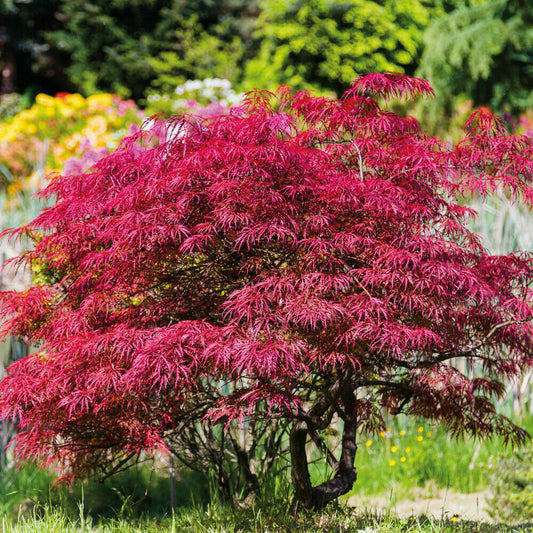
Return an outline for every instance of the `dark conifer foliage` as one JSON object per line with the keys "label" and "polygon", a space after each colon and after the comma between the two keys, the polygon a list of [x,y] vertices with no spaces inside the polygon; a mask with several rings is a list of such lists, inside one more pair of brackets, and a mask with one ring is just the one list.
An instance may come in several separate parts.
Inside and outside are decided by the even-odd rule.
{"label": "dark conifer foliage", "polygon": [[[281,87],[276,94],[259,91],[249,94],[245,104],[228,115],[202,121],[185,115],[131,137],[87,174],[55,178],[42,195],[57,197],[56,203],[27,226],[11,233],[38,236],[34,250],[17,259],[20,264],[46,270],[50,282],[21,293],[2,293],[3,331],[39,345],[39,351],[12,365],[0,385],[1,416],[18,418],[22,429],[17,438],[17,454],[47,463],[59,462],[69,474],[108,473],[144,450],[169,449],[185,459],[209,461],[222,486],[231,484],[223,462],[232,460],[248,492],[260,490],[261,474],[284,450],[280,435],[287,434],[295,501],[316,509],[350,490],[355,480],[356,435],[379,431],[385,412],[425,417],[445,425],[452,433],[524,439],[524,432],[494,410],[505,383],[530,365],[532,356],[531,305],[532,257],[525,253],[491,257],[466,225],[472,212],[458,201],[466,194],[506,194],[531,204],[532,144],[526,137],[506,137],[498,120],[486,109],[475,113],[467,124],[465,138],[454,148],[424,133],[413,118],[398,116],[380,106],[391,99],[433,95],[427,82],[397,74],[374,74],[356,80],[339,101]],[[307,467],[310,440],[324,453],[335,474],[329,481],[313,488]],[[463,374],[456,362],[466,359],[480,370],[475,377]],[[337,448],[326,430],[334,424],[342,429]],[[198,436],[203,431],[212,440],[205,446]],[[240,424],[246,438],[235,439]]]}

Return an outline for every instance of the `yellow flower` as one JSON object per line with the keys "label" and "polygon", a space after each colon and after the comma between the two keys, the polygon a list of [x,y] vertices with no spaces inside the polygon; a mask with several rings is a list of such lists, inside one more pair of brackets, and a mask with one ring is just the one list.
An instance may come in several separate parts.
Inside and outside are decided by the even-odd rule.
{"label": "yellow flower", "polygon": [[425,429],[421,426],[420,426],[417,431],[420,433],[422,433],[424,430]]}
{"label": "yellow flower", "polygon": [[7,191],[9,196],[13,196],[14,195],[21,190],[22,190],[22,186],[20,182],[14,182],[9,185],[8,184]]}
{"label": "yellow flower", "polygon": [[427,437],[431,437],[432,436],[432,432],[430,430],[427,434]]}
{"label": "yellow flower", "polygon": [[398,447],[396,446],[392,446],[391,448],[391,452],[395,453],[398,449]]}
{"label": "yellow flower", "polygon": [[85,104],[85,100],[80,94],[74,93],[76,94],[68,94],[65,98],[65,102],[74,107],[80,108],[84,106]]}
{"label": "yellow flower", "polygon": [[400,459],[400,463],[401,461],[402,463],[406,461],[406,459],[403,455]]}
{"label": "yellow flower", "polygon": [[453,522],[457,522],[458,521],[458,517],[454,516],[451,518],[452,523]]}
{"label": "yellow flower", "polygon": [[423,439],[423,437],[422,436],[418,436],[417,439],[417,441],[421,442]]}
{"label": "yellow flower", "polygon": [[400,436],[406,435],[405,434],[405,430],[402,430],[399,432]]}
{"label": "yellow flower", "polygon": [[97,134],[101,134],[106,132],[108,125],[108,121],[101,115],[95,115],[97,116],[90,117],[87,122],[87,129],[91,130]]}
{"label": "yellow flower", "polygon": [[113,101],[113,95],[109,94],[97,94],[95,95],[89,96],[86,100],[87,105],[91,111],[104,110],[108,107],[112,105]]}
{"label": "yellow flower", "polygon": [[406,447],[405,450],[406,453],[409,453],[410,451],[410,447]]}
{"label": "yellow flower", "polygon": [[75,151],[79,144],[82,138],[82,134],[76,133],[71,136],[65,139],[64,139],[63,143],[64,145],[68,150]]}
{"label": "yellow flower", "polygon": [[381,431],[380,434],[381,437],[385,437],[385,432]]}
{"label": "yellow flower", "polygon": [[373,440],[367,440],[365,444],[365,446],[369,447],[370,445],[371,447],[372,441]]}
{"label": "yellow flower", "polygon": [[391,460],[389,463],[389,466],[393,467],[394,465],[395,467],[396,462],[395,460]]}
{"label": "yellow flower", "polygon": [[56,99],[48,95],[44,94],[41,93],[36,96],[36,103],[40,105],[47,106],[55,106],[56,102]]}

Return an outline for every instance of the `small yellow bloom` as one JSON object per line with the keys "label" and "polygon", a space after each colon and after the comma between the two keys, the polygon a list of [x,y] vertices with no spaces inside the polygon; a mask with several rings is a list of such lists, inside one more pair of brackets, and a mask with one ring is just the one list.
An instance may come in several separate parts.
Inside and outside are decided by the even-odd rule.
{"label": "small yellow bloom", "polygon": [[109,94],[97,94],[95,95],[89,96],[86,100],[87,105],[91,111],[104,110],[108,107],[112,105],[113,101],[113,95]]}
{"label": "small yellow bloom", "polygon": [[406,459],[403,455],[400,459],[400,463],[401,461],[402,463],[406,461]]}
{"label": "small yellow bloom", "polygon": [[80,94],[74,93],[75,94],[70,94],[65,97],[65,101],[67,104],[76,108],[80,108],[84,106],[85,104],[85,100]]}
{"label": "small yellow bloom", "polygon": [[432,432],[430,430],[427,434],[427,437],[431,437],[432,436]]}
{"label": "small yellow bloom", "polygon": [[394,465],[395,467],[396,462],[395,460],[391,460],[389,463],[389,466],[393,467]]}
{"label": "small yellow bloom", "polygon": [[398,447],[396,446],[392,446],[391,448],[391,452],[395,453],[398,449]]}
{"label": "small yellow bloom", "polygon": [[54,98],[48,95],[44,94],[41,93],[36,96],[36,103],[40,105],[47,106],[54,106],[56,102]]}
{"label": "small yellow bloom", "polygon": [[410,451],[410,447],[406,447],[405,450],[406,453],[409,453]]}
{"label": "small yellow bloom", "polygon": [[420,433],[422,433],[424,430],[425,429],[421,426],[420,426],[417,431]]}
{"label": "small yellow bloom", "polygon": [[101,134],[106,132],[108,126],[108,122],[103,115],[97,115],[96,116],[90,117],[87,122],[87,129],[91,130],[97,134]]}
{"label": "small yellow bloom", "polygon": [[20,182],[16,181],[18,182],[14,182],[7,186],[7,191],[9,196],[15,195],[18,191],[22,190],[22,186]]}
{"label": "small yellow bloom", "polygon": [[458,517],[455,516],[451,518],[451,521],[454,522],[458,522]]}
{"label": "small yellow bloom", "polygon": [[381,431],[380,434],[381,437],[384,437],[385,436],[385,432]]}
{"label": "small yellow bloom", "polygon": [[370,446],[372,445],[372,440],[367,440],[365,444],[365,446],[369,447]]}
{"label": "small yellow bloom", "polygon": [[405,434],[405,430],[402,430],[399,432],[400,436],[406,435]]}
{"label": "small yellow bloom", "polygon": [[423,437],[422,436],[418,436],[417,439],[417,441],[421,442],[423,439]]}

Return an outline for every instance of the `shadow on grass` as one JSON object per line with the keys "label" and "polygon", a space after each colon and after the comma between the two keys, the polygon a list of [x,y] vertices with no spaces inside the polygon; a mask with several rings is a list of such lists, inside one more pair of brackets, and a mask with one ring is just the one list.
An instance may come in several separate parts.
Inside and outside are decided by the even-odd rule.
{"label": "shadow on grass", "polygon": [[[31,516],[37,512],[42,514],[44,508],[59,509],[68,517],[76,518],[81,514],[87,517],[98,518],[134,519],[143,516],[167,516],[171,515],[169,478],[145,467],[133,467],[102,482],[91,480],[68,486],[59,484],[53,486],[54,476],[33,466],[27,466],[18,470],[14,468],[0,472],[0,511],[6,516],[16,517],[20,515]],[[209,482],[207,477],[195,472],[182,470],[176,484],[176,501],[178,507],[205,506],[209,500]]]}

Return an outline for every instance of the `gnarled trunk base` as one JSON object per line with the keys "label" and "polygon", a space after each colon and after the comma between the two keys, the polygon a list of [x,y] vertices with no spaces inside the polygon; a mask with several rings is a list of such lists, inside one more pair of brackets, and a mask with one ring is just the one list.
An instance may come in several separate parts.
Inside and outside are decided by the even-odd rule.
{"label": "gnarled trunk base", "polygon": [[[295,511],[301,506],[309,509],[320,510],[330,502],[350,491],[357,478],[357,473],[354,464],[357,447],[356,440],[357,418],[355,412],[355,397],[351,388],[348,383],[343,386],[338,383],[332,389],[339,394],[335,400],[342,404],[342,411],[339,413],[344,423],[342,438],[342,449],[340,459],[336,459],[318,435],[316,429],[323,429],[330,425],[331,416],[326,414],[329,410],[328,402],[324,398],[312,408],[306,420],[299,420],[293,425],[290,434],[291,475],[295,493],[293,507]],[[329,480],[315,487],[312,487],[309,473],[306,446],[308,435],[323,448],[329,463],[334,469],[334,476]]]}

